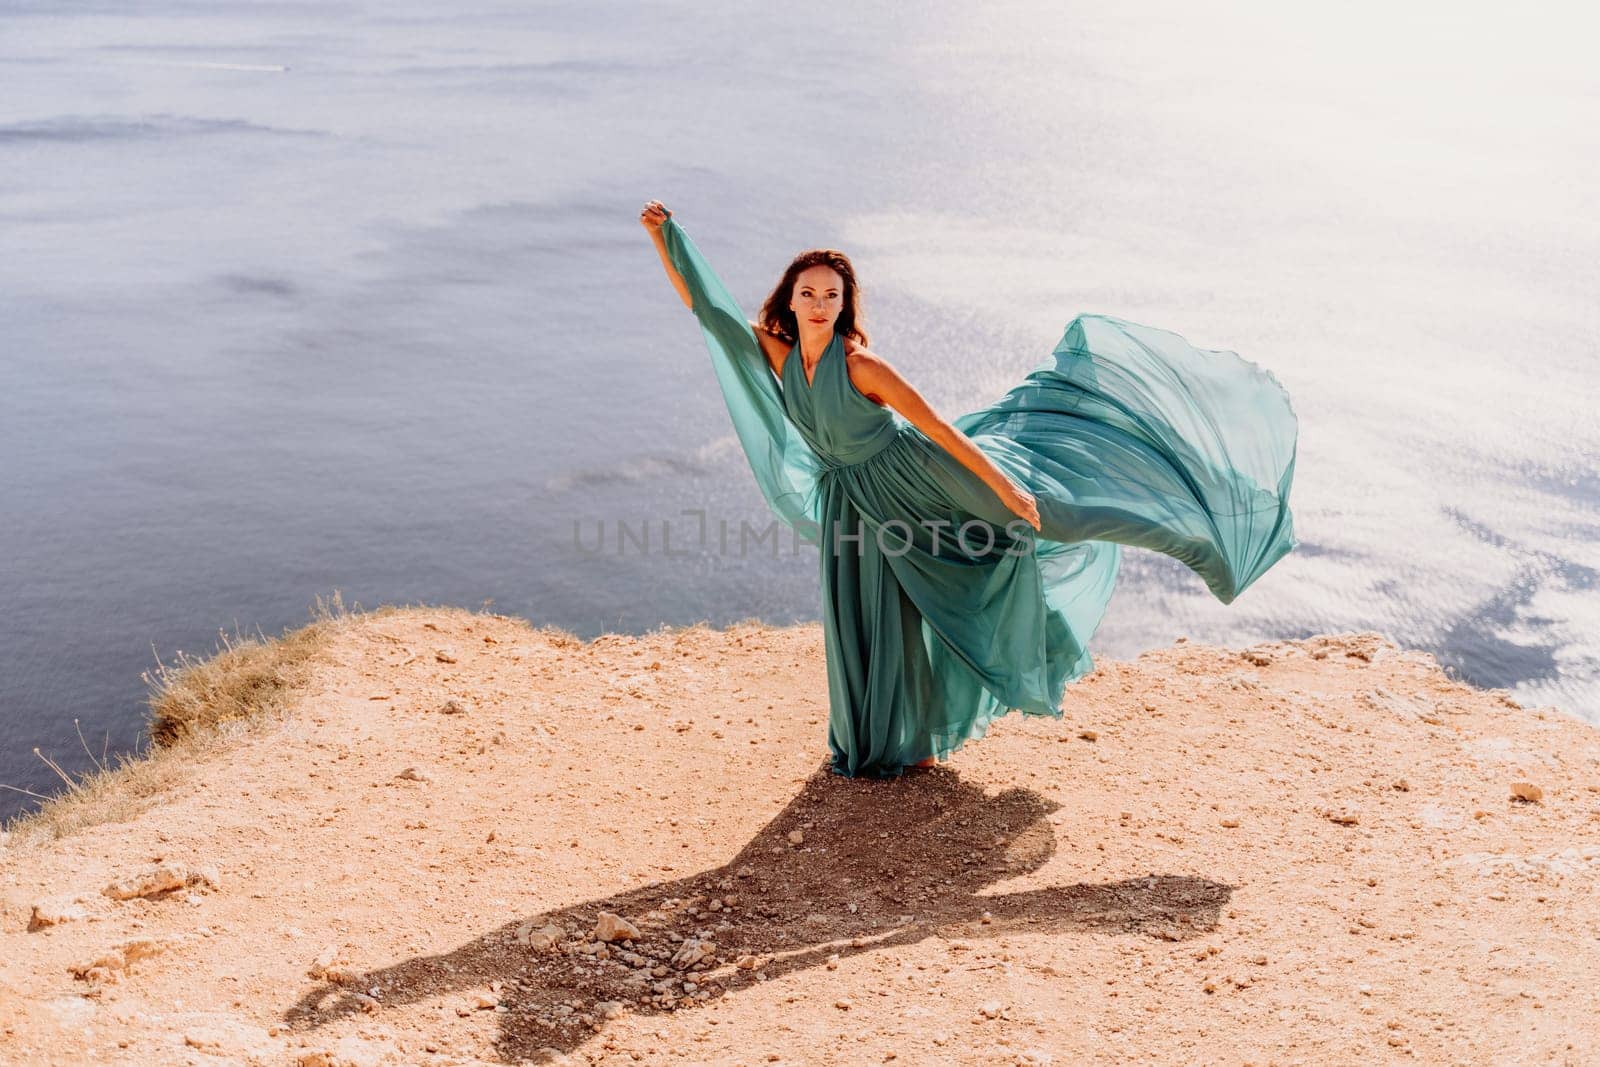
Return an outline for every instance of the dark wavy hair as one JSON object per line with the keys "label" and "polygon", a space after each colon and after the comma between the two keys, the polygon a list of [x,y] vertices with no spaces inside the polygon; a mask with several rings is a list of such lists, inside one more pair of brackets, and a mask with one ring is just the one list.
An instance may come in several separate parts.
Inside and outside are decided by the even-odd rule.
{"label": "dark wavy hair", "polygon": [[864,328],[860,286],[849,258],[840,250],[823,248],[805,251],[796,256],[786,269],[781,279],[762,306],[759,325],[770,334],[792,344],[798,340],[798,320],[789,306],[798,275],[812,266],[823,265],[834,269],[843,279],[842,309],[834,327],[835,332],[853,339],[863,347],[868,345],[868,337]]}

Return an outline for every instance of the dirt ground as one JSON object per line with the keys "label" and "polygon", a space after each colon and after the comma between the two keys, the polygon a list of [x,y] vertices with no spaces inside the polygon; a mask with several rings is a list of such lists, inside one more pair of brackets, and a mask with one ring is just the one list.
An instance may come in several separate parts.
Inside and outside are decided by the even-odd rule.
{"label": "dirt ground", "polygon": [[1180,643],[1127,662],[1108,662],[1069,688],[1062,721],[1010,715],[938,767],[891,781],[848,780],[827,772],[825,666],[818,627],[693,629],[582,642],[506,617],[421,607],[352,622],[286,715],[206,758],[135,817],[48,841],[15,834],[0,849],[0,1061],[9,1064],[984,1064],[1595,1064],[1600,1048],[1600,731],[1555,708],[1532,709],[1449,680],[1426,654],[1401,651],[1374,634],[1338,635],[1231,650]]}

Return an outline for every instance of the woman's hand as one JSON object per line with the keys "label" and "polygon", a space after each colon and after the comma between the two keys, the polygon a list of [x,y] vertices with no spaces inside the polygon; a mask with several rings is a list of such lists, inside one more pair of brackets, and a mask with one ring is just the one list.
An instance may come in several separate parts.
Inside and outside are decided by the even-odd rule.
{"label": "woman's hand", "polygon": [[1032,494],[1007,478],[1004,491],[998,494],[1007,508],[1026,521],[1038,532],[1041,528],[1036,499]]}
{"label": "woman's hand", "polygon": [[646,203],[640,214],[640,222],[648,231],[667,275],[675,290],[686,307],[692,311],[694,307],[692,296],[686,284],[671,260],[665,238],[661,231],[663,223],[672,214],[659,200],[651,200]]}
{"label": "woman's hand", "polygon": [[671,213],[659,200],[652,200],[647,202],[640,215],[641,224],[654,235],[659,232],[661,226]]}

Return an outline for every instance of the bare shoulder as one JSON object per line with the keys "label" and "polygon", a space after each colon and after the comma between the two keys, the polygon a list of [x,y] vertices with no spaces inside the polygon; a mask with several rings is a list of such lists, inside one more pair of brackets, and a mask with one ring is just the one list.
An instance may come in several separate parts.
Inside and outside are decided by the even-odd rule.
{"label": "bare shoulder", "polygon": [[858,371],[875,381],[898,378],[898,374],[887,360],[851,339],[847,338],[845,344],[847,366],[852,371],[852,380],[856,379]]}
{"label": "bare shoulder", "polygon": [[887,406],[884,396],[892,389],[897,377],[892,367],[885,360],[850,338],[845,338],[846,372],[859,392],[878,405]]}

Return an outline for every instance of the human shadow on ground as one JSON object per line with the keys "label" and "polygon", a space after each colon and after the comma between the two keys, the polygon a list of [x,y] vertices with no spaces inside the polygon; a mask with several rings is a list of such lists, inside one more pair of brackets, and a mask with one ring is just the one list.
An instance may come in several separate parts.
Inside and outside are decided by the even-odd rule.
{"label": "human shadow on ground", "polygon": [[[292,1028],[311,1031],[341,1017],[454,993],[499,991],[497,1054],[510,1063],[534,1057],[545,1048],[571,1052],[602,1031],[608,1018],[691,1010],[707,1001],[737,995],[741,988],[845,956],[914,944],[928,937],[975,939],[1011,932],[1098,932],[1181,940],[1213,929],[1233,887],[1190,875],[1157,875],[1105,884],[1076,884],[981,896],[987,887],[1040,869],[1056,851],[1056,836],[1046,816],[1061,806],[1031,790],[1013,787],[992,798],[945,766],[886,781],[841,778],[822,765],[793,800],[726,865],[569,907],[520,917],[440,955],[420,956],[367,972],[341,971],[303,996],[283,1017]],[[600,911],[632,922],[640,937],[604,945],[592,939]],[[560,927],[555,943],[544,946],[539,930]]]}

